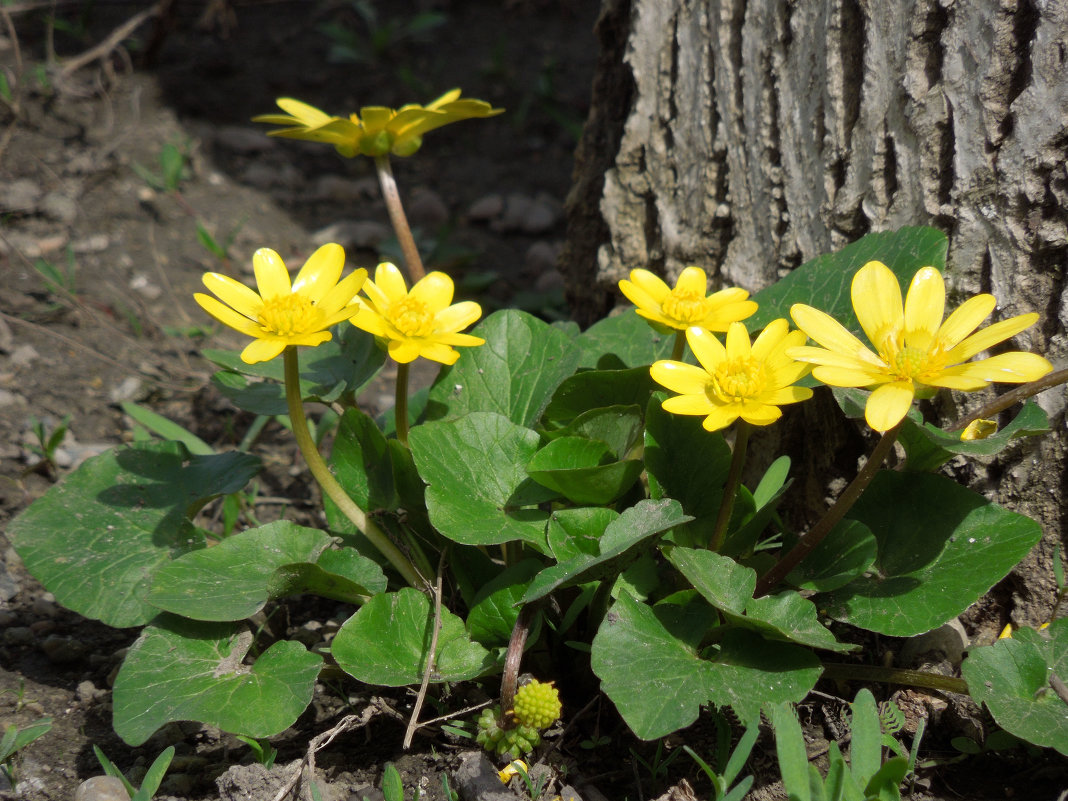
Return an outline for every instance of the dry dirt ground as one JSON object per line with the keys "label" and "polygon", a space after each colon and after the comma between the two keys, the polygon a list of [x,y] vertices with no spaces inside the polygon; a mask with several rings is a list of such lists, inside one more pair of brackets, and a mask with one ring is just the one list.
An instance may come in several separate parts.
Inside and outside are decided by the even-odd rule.
{"label": "dry dirt ground", "polygon": [[[268,138],[248,118],[272,111],[275,97],[292,95],[339,114],[367,104],[426,102],[453,86],[508,110],[502,117],[452,126],[432,134],[417,157],[394,162],[397,178],[431,263],[457,275],[460,293],[493,306],[515,304],[550,318],[567,313],[553,263],[564,232],[561,206],[569,186],[572,152],[587,106],[597,46],[592,32],[597,4],[589,0],[470,0],[376,3],[379,19],[372,30],[350,2],[320,0],[177,0],[163,23],[149,17],[108,45],[108,36],[150,3],[4,1],[0,45],[0,360],[0,527],[83,459],[131,437],[131,423],[118,404],[128,400],[150,407],[221,448],[236,443],[250,422],[212,390],[201,348],[238,344],[213,326],[190,297],[206,269],[248,278],[252,251],[273,247],[295,268],[321,241],[342,241],[353,264],[371,265],[390,247],[386,214],[368,163],[338,159],[331,148]],[[94,743],[134,776],[169,744],[179,751],[160,794],[180,798],[268,799],[274,794],[239,742],[198,725],[168,727],[141,748],[130,749],[111,732],[109,685],[135,632],[109,629],[61,609],[24,570],[0,533],[0,725],[52,715],[54,729],[25,750],[17,764],[22,799],[71,799],[79,782],[100,772],[91,748]],[[381,710],[363,730],[341,737],[318,758],[332,799],[372,797],[387,760],[402,767],[409,793],[420,786],[423,799],[442,799],[441,775],[456,766],[458,746],[439,734],[424,738],[407,755],[399,749],[404,724]],[[705,798],[710,789],[687,757],[676,760],[658,785],[629,749],[651,762],[656,747],[628,740],[609,703],[595,705],[556,747],[553,761],[615,800],[652,797],[685,775]],[[1062,762],[1018,753],[937,768],[920,798],[1054,798],[1066,780]],[[261,515],[300,518],[312,494],[285,431],[268,426],[256,447],[271,465],[261,484]],[[374,688],[323,686],[299,724],[277,739],[280,766],[300,757],[312,737],[372,702]],[[49,432],[66,421],[70,430],[52,466],[39,464],[30,447],[35,420]],[[176,192],[151,185],[164,151],[181,155],[185,167]],[[816,738],[841,705],[812,704],[807,729]],[[291,610],[293,624],[334,616],[334,606],[306,604]],[[763,738],[751,769],[773,776],[773,746]],[[668,746],[687,742],[708,753],[708,727],[699,724]],[[401,22],[440,12],[442,24],[420,35]],[[225,247],[225,259],[209,251],[196,237],[197,222]],[[398,693],[382,699],[380,709],[404,710],[410,699]],[[373,408],[389,404],[388,392],[370,392],[362,399]],[[935,737],[929,757],[946,758],[955,753]],[[299,501],[284,508],[270,501],[280,497]]]}

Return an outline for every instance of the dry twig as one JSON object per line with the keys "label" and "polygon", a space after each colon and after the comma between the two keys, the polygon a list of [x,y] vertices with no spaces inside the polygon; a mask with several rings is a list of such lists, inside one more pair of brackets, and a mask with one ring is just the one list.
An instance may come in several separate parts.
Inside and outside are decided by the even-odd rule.
{"label": "dry twig", "polygon": [[377,711],[377,707],[372,704],[365,708],[360,715],[348,715],[332,728],[316,736],[310,741],[305,758],[297,767],[295,772],[274,797],[271,801],[281,801],[299,785],[301,778],[307,769],[307,778],[305,782],[305,787],[309,787],[314,780],[315,774],[315,753],[328,745],[340,734],[363,727],[371,720]]}

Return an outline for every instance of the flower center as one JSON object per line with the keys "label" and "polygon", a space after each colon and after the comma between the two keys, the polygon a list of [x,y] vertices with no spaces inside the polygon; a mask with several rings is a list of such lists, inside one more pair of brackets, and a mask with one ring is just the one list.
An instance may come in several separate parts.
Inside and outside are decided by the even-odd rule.
{"label": "flower center", "polygon": [[888,337],[880,350],[880,354],[887,365],[890,373],[902,380],[913,380],[923,383],[925,378],[942,371],[944,364],[943,354],[940,348],[927,349],[908,345],[902,345]]}
{"label": "flower center", "polygon": [[676,287],[662,303],[662,310],[666,316],[683,323],[697,323],[705,319],[707,315],[707,298],[702,294],[681,290]]}
{"label": "flower center", "polygon": [[435,316],[423,302],[410,298],[406,298],[395,303],[390,307],[389,314],[390,322],[404,335],[410,337],[428,337],[434,332]]}
{"label": "flower center", "polygon": [[764,363],[751,357],[726,361],[718,367],[706,388],[706,393],[712,401],[739,403],[757,396],[764,392],[768,382],[767,370]]}
{"label": "flower center", "polygon": [[323,315],[310,299],[298,293],[265,298],[257,319],[266,331],[282,336],[292,336],[321,330]]}

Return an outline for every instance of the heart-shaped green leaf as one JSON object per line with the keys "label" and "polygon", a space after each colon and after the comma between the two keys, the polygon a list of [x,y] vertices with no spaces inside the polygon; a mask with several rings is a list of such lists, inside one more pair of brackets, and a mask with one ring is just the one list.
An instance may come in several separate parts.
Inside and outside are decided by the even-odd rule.
{"label": "heart-shaped green leaf", "polygon": [[652,329],[646,320],[632,310],[599,321],[593,325],[578,338],[577,344],[581,352],[579,367],[588,369],[611,370],[634,367],[647,366],[657,360],[670,358],[674,343],[674,336],[660,334]]}
{"label": "heart-shaped green leaf", "polygon": [[544,549],[544,532],[548,514],[536,505],[557,495],[541,487],[527,475],[526,466],[540,445],[537,433],[514,423],[494,412],[474,412],[456,420],[425,423],[413,429],[409,438],[412,456],[426,485],[426,502],[431,521],[444,536],[462,544],[487,545],[520,540]]}
{"label": "heart-shaped green leaf", "polygon": [[825,539],[812,550],[802,563],[789,574],[788,581],[801,589],[826,592],[838,589],[861,575],[873,565],[877,554],[877,543],[869,528],[855,520],[843,520],[832,529]]}
{"label": "heart-shaped green leaf", "polygon": [[252,632],[240,624],[198,622],[163,614],[145,629],[129,651],[115,681],[113,697],[113,722],[116,733],[131,746],[142,745],[158,728],[172,721],[192,720],[216,726],[224,731],[256,738],[270,737],[292,725],[310,702],[322,659],[296,642],[283,641],[273,644],[250,665],[244,661],[253,640]]}
{"label": "heart-shaped green leaf", "polygon": [[[428,597],[413,588],[404,588],[398,592],[379,594],[362,606],[338,631],[331,648],[332,654],[341,668],[359,680],[371,684],[394,686],[420,684],[425,671],[432,637],[433,613]],[[431,679],[435,682],[458,681],[475,677],[491,666],[493,659],[487,650],[469,638],[462,620],[443,608]]]}
{"label": "heart-shaped green leaf", "polygon": [[716,625],[717,612],[703,603],[680,606],[664,603],[650,607],[622,594],[602,623],[592,645],[592,668],[602,682],[602,686],[636,736],[649,740],[664,736],[695,722],[702,705],[730,706],[743,721],[758,719],[761,703],[794,702],[801,700],[814,685],[821,672],[819,661],[809,650],[787,643],[767,641],[749,630],[728,631],[706,659],[698,650],[702,635]]}
{"label": "heart-shaped green leaf", "polygon": [[854,646],[838,642],[828,629],[819,622],[815,605],[792,590],[773,595],[754,599],[752,594],[756,584],[756,572],[723,555],[703,549],[672,547],[664,549],[670,561],[713,606],[721,610],[725,619],[733,625],[756,631],[771,639],[779,639],[814,647],[837,651],[852,650]]}
{"label": "heart-shaped green leaf", "polygon": [[522,600],[525,604],[545,596],[560,587],[573,585],[608,577],[614,578],[639,556],[647,540],[690,519],[675,500],[664,499],[658,501],[642,500],[622,513],[619,517],[607,525],[599,543],[600,552],[596,555],[588,553],[579,553],[566,561],[542,570],[531,583]]}
{"label": "heart-shaped green leaf", "polygon": [[[338,481],[357,505],[363,510],[396,509],[398,503],[394,480],[392,459],[387,440],[373,420],[358,409],[347,409],[340,419],[332,450],[330,462]],[[340,520],[343,516],[329,508],[334,505],[324,496],[324,503],[328,508],[328,516],[332,521],[336,518]],[[351,523],[338,529],[350,530]]]}
{"label": "heart-shaped green leaf", "polygon": [[113,450],[92,458],[51,489],[10,524],[7,533],[28,570],[67,608],[118,628],[144,624],[159,612],[144,601],[154,573],[171,559],[203,546],[203,536],[192,527],[189,517],[207,498],[240,490],[261,468],[257,457],[238,452],[194,457],[178,442],[160,442]]}
{"label": "heart-shaped green leaf", "polygon": [[617,459],[624,459],[642,436],[642,409],[635,405],[616,405],[597,409],[592,409],[579,415],[568,425],[563,428],[542,433],[550,440],[568,436],[572,436],[604,442]]}
{"label": "heart-shaped green leaf", "polygon": [[[467,617],[466,626],[473,639],[487,647],[498,647],[507,646],[520,610],[520,601],[530,581],[543,566],[537,559],[526,559],[508,567],[482,588]],[[538,639],[532,631],[527,641],[532,644]]]}
{"label": "heart-shaped green leaf", "polygon": [[906,227],[896,231],[872,233],[834,253],[822,255],[805,263],[753,297],[759,305],[758,311],[745,321],[749,331],[761,329],[775,318],[789,318],[789,307],[796,302],[811,305],[829,314],[850,330],[859,331],[860,327],[853,310],[850,295],[851,282],[857,270],[869,261],[876,260],[885,263],[906,287],[916,272],[924,266],[933,266],[944,273],[948,242],[946,235],[936,229],[928,227]]}
{"label": "heart-shaped green leaf", "polygon": [[1036,521],[1002,508],[945,477],[924,473],[881,471],[848,515],[868,526],[879,547],[872,573],[818,598],[818,603],[830,616],[856,626],[892,636],[911,636],[935,629],[964,610],[1011,570],[1041,538],[1041,528]]}
{"label": "heart-shaped green leaf", "polygon": [[543,418],[547,426],[554,428],[568,426],[590,410],[621,405],[636,405],[644,409],[654,386],[647,367],[641,367],[624,370],[603,370],[580,372],[567,379],[559,386],[545,410]]}
{"label": "heart-shaped green leaf", "polygon": [[471,412],[497,412],[520,426],[533,426],[557,386],[575,370],[579,355],[569,334],[522,311],[504,310],[490,315],[471,332],[485,339],[487,343],[479,347],[461,349],[461,357],[452,367],[443,371],[430,392],[426,419],[455,418]]}
{"label": "heart-shaped green leaf", "polygon": [[[341,574],[331,572],[323,565],[316,565],[334,539],[322,531],[301,527],[288,521],[277,521],[230,536],[216,546],[189,553],[162,567],[154,576],[147,602],[166,611],[203,621],[224,621],[239,620],[255,614],[270,600],[304,592],[309,592],[352,603],[362,601],[363,597],[385,589],[386,581],[379,566],[349,549],[348,557],[328,557],[324,565],[336,565],[346,572]],[[368,584],[353,582],[352,575]]]}
{"label": "heart-shaped green leaf", "polygon": [[600,541],[608,525],[619,517],[619,513],[611,509],[603,507],[582,507],[578,508],[556,510],[552,513],[547,530],[547,541],[552,554],[559,563],[583,554],[594,556],[600,554]]}
{"label": "heart-shaped green leaf", "polygon": [[607,445],[603,442],[577,437],[563,437],[553,440],[535,454],[527,467],[528,474],[537,482],[578,504],[591,505],[606,505],[617,499],[633,485],[645,467],[640,460],[614,461]]}
{"label": "heart-shaped green leaf", "polygon": [[[1011,638],[1000,639],[990,646],[971,648],[962,666],[962,673],[975,700],[985,704],[999,725],[1012,734],[1036,745],[1054,748],[1064,755],[1068,755],[1068,703],[1063,695],[1063,688],[1068,676],[1068,618],[1061,618],[1052,622],[1046,631],[1023,628],[1016,631]],[[1051,684],[1060,682],[1060,694]]]}

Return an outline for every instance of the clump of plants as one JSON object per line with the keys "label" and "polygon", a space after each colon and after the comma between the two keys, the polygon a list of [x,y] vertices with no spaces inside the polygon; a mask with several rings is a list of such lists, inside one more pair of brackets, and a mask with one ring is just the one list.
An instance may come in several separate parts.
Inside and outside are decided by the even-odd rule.
{"label": "clump of plants", "polygon": [[[991,502],[936,471],[955,456],[988,456],[1048,429],[1046,415],[1028,396],[1065,379],[1038,353],[982,354],[1035,324],[1038,314],[1024,314],[984,326],[997,301],[979,294],[946,313],[946,236],[928,227],[873,234],[835,253],[822,255],[755,295],[734,286],[712,291],[702,268],[688,267],[673,285],[638,267],[619,287],[636,309],[583,330],[508,309],[483,317],[479,303],[455,299],[452,276],[424,270],[393,179],[390,158],[413,156],[435,127],[501,112],[454,89],[425,106],[367,107],[345,118],[292,99],[280,99],[272,134],[330,144],[343,156],[373,158],[404,262],[345,272],[345,253],[336,243],[315,250],[293,278],[277,252],[264,247],[254,255],[255,287],[209,272],[197,300],[209,315],[249,338],[242,352],[204,351],[219,369],[212,381],[237,406],[259,415],[287,415],[297,445],[322,492],[325,524],[313,528],[282,520],[248,528],[208,528],[205,509],[214,499],[241,492],[263,467],[257,455],[239,450],[193,453],[182,441],[139,442],[90,459],[16,519],[8,531],[28,569],[68,608],[116,627],[144,626],[114,682],[114,728],[126,742],[138,746],[169,721],[197,720],[256,741],[287,729],[309,704],[325,658],[297,641],[268,639],[248,621],[270,603],[302,593],[333,599],[353,609],[330,644],[330,658],[355,682],[428,691],[451,682],[501,683],[501,702],[478,717],[478,743],[505,759],[537,748],[543,730],[563,714],[547,654],[575,648],[635,735],[652,740],[691,725],[704,707],[729,708],[754,736],[763,707],[781,732],[792,729],[787,705],[803,700],[825,670],[861,679],[873,676],[865,664],[835,662],[854,650],[850,628],[903,638],[931,630],[958,615],[1011,570],[1041,538],[1037,522]],[[743,482],[750,436],[810,399],[818,383],[831,387],[842,411],[873,431],[875,444],[862,470],[808,530],[794,530],[777,513],[794,480],[787,456],[768,462],[754,487]],[[1064,700],[1046,687],[1068,658],[1068,623],[1058,621],[969,653],[963,679],[881,670],[877,678],[976,694],[1004,728],[1024,739],[1068,753]],[[943,391],[971,392],[997,383],[1023,384],[945,431],[924,420],[915,402]],[[392,412],[373,420],[358,405],[359,394],[389,358],[396,364],[396,403]],[[858,789],[897,785],[902,766],[876,767],[868,735],[855,741],[866,757],[849,774]],[[332,450],[323,454],[307,423],[306,402],[329,405],[340,415]],[[430,389],[409,392],[409,367],[419,358],[442,365]],[[724,796],[743,765],[744,753],[719,779]],[[535,664],[539,678],[516,689],[524,661]],[[888,465],[896,443],[906,458]],[[870,729],[870,703],[858,697]]]}

